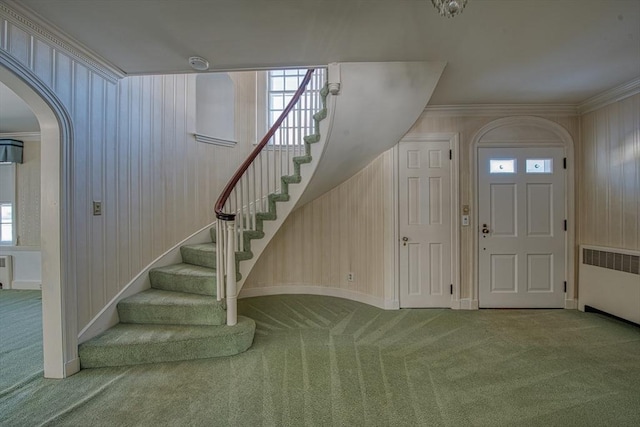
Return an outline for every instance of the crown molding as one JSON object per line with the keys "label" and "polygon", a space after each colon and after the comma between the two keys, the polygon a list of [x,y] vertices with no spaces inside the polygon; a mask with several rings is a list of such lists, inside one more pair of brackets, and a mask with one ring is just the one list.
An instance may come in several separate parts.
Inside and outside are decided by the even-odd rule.
{"label": "crown molding", "polygon": [[575,105],[565,104],[474,104],[472,105],[445,105],[427,106],[423,111],[429,116],[441,117],[450,116],[483,117],[506,116],[577,116],[579,113]]}
{"label": "crown molding", "polygon": [[[34,12],[26,7],[12,0],[0,1],[0,15],[9,22],[25,30],[31,34],[36,35],[57,49],[69,55],[75,59],[83,63],[91,69],[106,79],[113,83],[126,76],[124,72],[103,58],[82,45],[71,37],[58,28],[49,23]],[[6,45],[1,47],[6,49]]]}
{"label": "crown molding", "polygon": [[40,141],[41,137],[40,132],[10,132],[4,133],[0,132],[0,139],[13,139],[23,141]]}
{"label": "crown molding", "polygon": [[613,88],[588,99],[577,106],[577,108],[580,114],[585,114],[596,110],[634,95],[640,93],[640,76],[619,86]]}

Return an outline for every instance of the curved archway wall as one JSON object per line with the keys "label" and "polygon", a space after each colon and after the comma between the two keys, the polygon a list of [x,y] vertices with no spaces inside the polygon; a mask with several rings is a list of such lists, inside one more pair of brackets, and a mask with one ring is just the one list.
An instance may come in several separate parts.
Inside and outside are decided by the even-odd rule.
{"label": "curved archway wall", "polygon": [[[68,224],[65,220],[69,205],[67,194],[61,190],[68,175],[68,155],[73,139],[70,116],[55,94],[50,90],[27,68],[3,51],[0,51],[0,80],[10,88],[26,102],[37,117],[40,126],[41,150],[41,157],[48,160],[41,165],[41,238],[44,371],[46,377],[55,378],[62,378],[78,370],[73,332],[75,325],[74,312],[75,290],[66,277],[69,248],[68,233]],[[65,311],[63,301],[72,301]]]}
{"label": "curved archway wall", "polygon": [[[62,294],[54,296],[60,320],[58,331],[48,331],[49,321],[45,325],[45,376],[56,378],[68,376],[78,370],[77,334],[144,268],[176,244],[214,220],[213,205],[221,189],[255,143],[255,115],[256,73],[238,73],[233,76],[236,92],[237,146],[227,148],[195,141],[195,74],[180,75],[124,77],[75,46],[72,41],[62,40],[36,21],[0,3],[0,79],[29,101],[42,123],[42,177],[43,229],[62,231],[57,243],[43,234],[42,247],[50,248],[43,273],[57,269]],[[68,120],[60,122],[61,113],[51,114],[55,108],[42,100],[48,97],[58,99],[58,109],[68,111]],[[92,216],[92,201],[102,201],[102,216]],[[43,298],[46,294],[49,288],[43,284]],[[50,142],[62,137],[58,145]],[[54,187],[59,181],[59,196]],[[60,347],[51,354],[52,345]]]}
{"label": "curved archway wall", "polygon": [[[567,231],[565,259],[567,286],[565,301],[565,308],[577,308],[575,281],[576,272],[575,263],[575,232],[576,228],[575,213],[574,167],[575,163],[574,148],[574,140],[566,129],[557,123],[547,119],[533,116],[514,116],[494,120],[482,127],[472,138],[469,155],[471,171],[470,176],[474,177],[478,176],[477,160],[478,156],[478,149],[482,147],[526,147],[543,146],[559,147],[564,149],[564,155],[567,160],[567,172],[565,178],[566,192],[564,211],[570,225]],[[477,305],[479,289],[478,268],[478,244],[477,233],[472,233],[473,239],[473,254],[472,258],[473,268],[473,285],[469,294],[474,309]],[[471,230],[477,230],[478,218],[478,207],[471,213]],[[472,201],[478,206],[478,181],[476,178],[472,190]]]}

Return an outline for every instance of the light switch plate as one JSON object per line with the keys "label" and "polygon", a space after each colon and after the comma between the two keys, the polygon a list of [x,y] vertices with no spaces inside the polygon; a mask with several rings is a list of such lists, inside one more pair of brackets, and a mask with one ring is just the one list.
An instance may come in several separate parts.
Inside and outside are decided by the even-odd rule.
{"label": "light switch plate", "polygon": [[96,216],[100,216],[102,213],[102,209],[101,202],[99,201],[93,201],[93,215]]}

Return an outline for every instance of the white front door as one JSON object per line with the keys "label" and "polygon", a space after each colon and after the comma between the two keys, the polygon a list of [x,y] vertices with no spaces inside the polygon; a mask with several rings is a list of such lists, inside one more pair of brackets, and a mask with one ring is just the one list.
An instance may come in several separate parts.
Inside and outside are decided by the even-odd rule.
{"label": "white front door", "polygon": [[402,141],[399,146],[399,172],[400,292],[400,306],[406,308],[433,307],[451,307],[450,287],[452,282],[452,259],[451,255],[452,241],[452,217],[451,206],[452,188],[450,152],[450,140],[441,141]]}
{"label": "white front door", "polygon": [[479,260],[479,306],[486,308],[563,308],[565,296],[565,258],[566,254],[565,231],[565,171],[563,167],[564,148],[556,147],[534,148],[479,148],[478,155],[479,203],[478,246]]}

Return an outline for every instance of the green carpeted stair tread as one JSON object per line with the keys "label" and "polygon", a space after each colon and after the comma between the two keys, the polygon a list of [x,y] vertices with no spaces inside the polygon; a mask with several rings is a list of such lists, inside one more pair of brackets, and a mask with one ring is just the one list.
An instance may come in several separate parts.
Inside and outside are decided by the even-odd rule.
{"label": "green carpeted stair tread", "polygon": [[162,324],[193,325],[223,325],[226,321],[226,313],[223,301],[217,301],[216,297],[154,289],[149,289],[122,300],[118,303],[117,308],[121,323]]}
{"label": "green carpeted stair tread", "polygon": [[290,200],[290,196],[289,194],[277,193],[271,193],[273,194],[269,194],[268,198],[271,203],[271,201],[276,202],[285,202]]}
{"label": "green carpeted stair tread", "polygon": [[196,326],[174,325],[118,324],[96,337],[79,346],[79,355],[82,368],[92,368],[112,366],[121,366],[200,359],[235,355],[246,351],[252,344],[255,331],[255,322],[251,319],[238,315],[238,323],[233,326]]}
{"label": "green carpeted stair tread", "polygon": [[299,175],[285,175],[281,177],[281,181],[284,183],[291,184],[289,183],[294,183],[296,184],[301,182],[301,176]]}
{"label": "green carpeted stair tread", "polygon": [[216,247],[215,243],[205,243],[203,244],[185,245],[180,248],[183,263],[200,266],[212,269],[216,269]]}
{"label": "green carpeted stair tread", "polygon": [[200,266],[182,263],[151,269],[149,273],[152,288],[157,289],[213,296],[216,296],[216,270]]}

